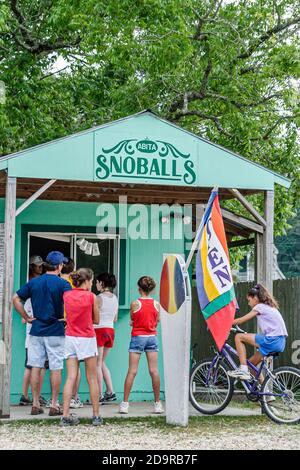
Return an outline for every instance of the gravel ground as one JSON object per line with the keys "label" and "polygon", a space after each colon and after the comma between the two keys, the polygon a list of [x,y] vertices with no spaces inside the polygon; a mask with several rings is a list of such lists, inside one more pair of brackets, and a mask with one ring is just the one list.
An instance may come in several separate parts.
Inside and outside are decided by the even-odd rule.
{"label": "gravel ground", "polygon": [[178,427],[166,426],[163,418],[148,418],[117,420],[108,420],[102,427],[92,427],[88,423],[70,428],[62,428],[55,422],[38,422],[30,423],[18,422],[0,425],[0,449],[54,449],[135,450],[163,450],[170,449],[174,450],[237,449],[300,449],[300,425],[292,426],[276,425],[263,416],[241,417],[215,417],[204,417],[192,418],[188,427],[183,429]]}

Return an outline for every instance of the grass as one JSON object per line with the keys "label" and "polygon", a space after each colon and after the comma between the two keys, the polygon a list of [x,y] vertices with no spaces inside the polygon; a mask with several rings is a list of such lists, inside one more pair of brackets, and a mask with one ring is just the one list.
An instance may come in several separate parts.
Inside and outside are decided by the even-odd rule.
{"label": "grass", "polygon": [[[213,430],[226,427],[247,427],[257,425],[271,424],[271,421],[263,415],[255,416],[238,416],[234,417],[228,416],[216,416],[209,416],[189,417],[189,426],[185,429],[189,431],[201,429],[203,427],[207,430]],[[124,418],[106,418],[104,421],[104,425],[113,425],[126,426],[131,425],[135,427],[142,425],[168,431],[173,429],[182,430],[184,428],[178,426],[167,424],[164,417],[142,417],[140,418],[134,417]],[[4,425],[15,428],[23,426],[53,427],[58,425],[59,420],[19,420],[8,423],[0,423],[0,426]],[[80,418],[80,425],[90,425],[90,419],[84,418]]]}

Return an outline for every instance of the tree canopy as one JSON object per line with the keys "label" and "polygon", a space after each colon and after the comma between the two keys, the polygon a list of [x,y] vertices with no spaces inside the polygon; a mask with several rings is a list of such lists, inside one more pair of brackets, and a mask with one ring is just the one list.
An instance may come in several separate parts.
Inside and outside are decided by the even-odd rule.
{"label": "tree canopy", "polygon": [[292,277],[300,276],[300,211],[299,209],[297,217],[290,221],[291,223],[291,227],[289,231],[287,236],[280,236],[275,239],[275,244],[279,251],[278,258],[278,263],[282,271],[287,278]]}
{"label": "tree canopy", "polygon": [[[276,189],[276,234],[282,233],[299,202],[299,135],[296,131],[300,121],[299,92],[300,58],[299,52],[300,4],[298,0],[184,0],[108,0],[1,0],[0,5],[0,79],[6,86],[6,101],[0,105],[0,156],[137,112],[147,108],[191,131],[291,178],[293,182],[291,191]],[[252,201],[259,209],[262,201],[255,196]]]}

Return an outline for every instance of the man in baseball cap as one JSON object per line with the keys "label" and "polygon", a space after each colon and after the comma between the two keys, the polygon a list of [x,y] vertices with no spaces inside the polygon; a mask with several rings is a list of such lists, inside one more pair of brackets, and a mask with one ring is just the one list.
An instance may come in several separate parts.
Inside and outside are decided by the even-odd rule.
{"label": "man in baseball cap", "polygon": [[[25,368],[22,387],[22,395],[20,399],[19,405],[24,406],[28,405],[32,405],[32,401],[29,397],[28,394],[31,378],[31,371],[32,367],[28,365],[28,352],[29,336],[31,328],[31,323],[27,323],[23,318],[22,322],[27,324],[26,325],[25,354]],[[31,255],[29,259],[29,275],[28,273],[29,280],[38,277],[42,275],[44,260],[38,255]],[[31,299],[27,299],[24,305],[24,308],[29,317],[33,317]],[[41,385],[42,387],[43,378],[45,369],[43,369],[41,375]],[[42,397],[40,397],[40,403],[46,403],[45,399]],[[46,360],[45,367],[47,364]]]}
{"label": "man in baseball cap", "polygon": [[57,266],[62,265],[68,263],[68,258],[65,257],[61,252],[57,251],[53,251],[49,253],[46,258],[46,264],[48,264],[52,266]]}
{"label": "man in baseball cap", "polygon": [[30,255],[29,263],[30,265],[33,264],[37,266],[42,266],[44,262],[42,258],[40,257],[42,256],[36,255],[32,255],[31,257]]}
{"label": "man in baseball cap", "polygon": [[[72,289],[69,283],[65,280],[59,277],[64,264],[68,261],[62,253],[58,251],[52,251],[47,256],[44,265],[46,273],[31,280],[19,289],[13,298],[14,307],[26,322],[32,324],[28,347],[28,365],[32,367],[31,376],[31,386],[33,397],[33,402],[31,414],[36,415],[43,413],[39,400],[40,392],[41,372],[44,367],[45,361],[48,357],[49,363],[49,368],[51,372],[51,379],[52,401],[49,413],[50,416],[57,416],[62,414],[57,404],[61,381],[61,370],[63,369],[64,351],[64,337],[65,333],[63,320],[64,312],[63,296],[64,292]],[[24,304],[30,297],[32,305],[33,317],[29,317],[24,308]]]}
{"label": "man in baseball cap", "polygon": [[44,262],[40,255],[31,255],[29,261],[29,280],[30,280],[35,277],[37,277],[42,274],[42,271]]}

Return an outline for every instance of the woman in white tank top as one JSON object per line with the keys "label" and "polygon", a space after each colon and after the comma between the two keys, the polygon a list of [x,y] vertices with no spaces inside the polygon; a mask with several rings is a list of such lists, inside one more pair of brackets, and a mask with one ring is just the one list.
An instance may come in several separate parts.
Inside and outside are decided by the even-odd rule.
{"label": "woman in white tank top", "polygon": [[[97,278],[97,288],[100,293],[98,296],[100,313],[100,321],[98,325],[94,325],[97,340],[98,352],[98,362],[97,366],[98,374],[98,379],[100,395],[99,399],[101,403],[112,401],[115,401],[117,398],[113,390],[113,386],[110,372],[105,362],[107,356],[114,343],[114,324],[117,320],[118,316],[118,299],[112,291],[116,286],[116,277],[107,273],[101,273]],[[103,378],[106,385],[106,391],[104,397],[102,394],[102,386]]]}

